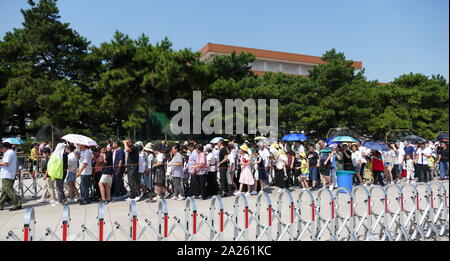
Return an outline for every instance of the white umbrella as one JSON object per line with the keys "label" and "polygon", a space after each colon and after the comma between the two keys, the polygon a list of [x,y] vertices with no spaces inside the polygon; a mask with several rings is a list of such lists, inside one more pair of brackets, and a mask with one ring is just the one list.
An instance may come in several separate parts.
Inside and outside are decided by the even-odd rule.
{"label": "white umbrella", "polygon": [[220,137],[216,137],[214,138],[209,142],[213,144],[219,143],[217,142],[220,140],[225,138]]}
{"label": "white umbrella", "polygon": [[97,146],[97,144],[95,141],[88,137],[82,135],[76,134],[68,134],[64,136],[61,139],[68,141],[68,142],[80,145],[91,146]]}

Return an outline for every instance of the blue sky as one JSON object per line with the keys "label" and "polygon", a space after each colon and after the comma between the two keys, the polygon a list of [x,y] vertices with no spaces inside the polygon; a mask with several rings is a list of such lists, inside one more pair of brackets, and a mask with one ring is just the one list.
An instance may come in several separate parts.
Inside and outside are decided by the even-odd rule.
{"label": "blue sky", "polygon": [[[442,74],[449,80],[449,0],[303,0],[255,1],[229,0],[225,1],[201,0],[59,0],[58,4],[62,21],[71,23],[71,27],[90,40],[94,45],[110,40],[115,30],[122,31],[134,38],[144,32],[154,43],[166,36],[173,42],[175,50],[186,47],[198,50],[209,42],[320,56],[327,50],[334,48],[345,53],[346,58],[363,62],[368,80],[377,79],[382,82],[388,82],[404,73],[415,72],[427,74]],[[0,36],[16,27],[21,27],[23,18],[19,10],[28,6],[26,0],[0,0]]]}

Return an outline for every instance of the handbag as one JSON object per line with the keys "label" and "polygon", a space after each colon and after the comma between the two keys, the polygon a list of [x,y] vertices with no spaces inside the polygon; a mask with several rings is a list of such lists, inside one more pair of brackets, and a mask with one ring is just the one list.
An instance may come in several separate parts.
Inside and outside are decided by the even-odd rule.
{"label": "handbag", "polygon": [[407,171],[404,169],[402,169],[401,177],[402,176],[403,177],[407,177]]}

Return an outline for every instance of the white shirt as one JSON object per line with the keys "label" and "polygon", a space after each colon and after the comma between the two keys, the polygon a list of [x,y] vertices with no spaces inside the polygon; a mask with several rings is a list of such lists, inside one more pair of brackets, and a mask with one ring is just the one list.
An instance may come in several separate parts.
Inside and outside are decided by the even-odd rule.
{"label": "white shirt", "polygon": [[220,150],[218,149],[213,149],[212,154],[212,156],[213,154],[215,158],[218,159],[219,159],[219,154]]}
{"label": "white shirt", "polygon": [[74,152],[72,152],[68,154],[68,172],[72,172],[75,173],[78,167],[78,160]]}
{"label": "white shirt", "polygon": [[431,156],[431,154],[432,152],[430,147],[427,147],[424,149],[419,148],[416,152],[416,155],[418,155],[418,162],[416,163],[424,165],[428,165],[428,158],[425,156]]}
{"label": "white shirt", "polygon": [[81,172],[81,175],[91,175],[92,173],[92,154],[90,150],[88,149],[84,151],[81,151],[81,153],[79,161],[79,164],[80,168],[83,164],[87,164],[86,168]]}
{"label": "white shirt", "polygon": [[354,152],[352,150],[351,159],[352,157],[352,162],[353,166],[358,166],[359,161],[362,161],[362,156],[360,151],[358,150]]}
{"label": "white shirt", "polygon": [[151,169],[154,162],[154,157],[153,153],[150,153],[147,157],[147,168],[150,169]]}
{"label": "white shirt", "polygon": [[265,149],[259,150],[259,154],[261,155],[263,162],[264,160],[265,167],[269,166],[269,161],[270,153],[268,149],[267,148],[263,148]]}
{"label": "white shirt", "polygon": [[367,163],[366,158],[366,156],[369,156],[371,150],[366,148],[367,147],[360,146],[358,149],[361,154],[361,162],[362,164]]}
{"label": "white shirt", "polygon": [[397,163],[395,164],[402,164],[404,159],[405,152],[403,148],[399,148],[397,151],[398,155],[397,156],[397,161],[396,161]]}
{"label": "white shirt", "polygon": [[208,153],[206,157],[207,162],[210,161],[210,164],[208,168],[208,171],[213,172],[217,171],[216,170],[216,158],[215,158],[213,153]]}
{"label": "white shirt", "polygon": [[156,161],[159,162],[163,162],[164,161],[164,157],[163,153],[159,153],[156,157]]}
{"label": "white shirt", "polygon": [[383,161],[386,163],[392,163],[395,156],[395,151],[391,150],[390,150],[386,152],[383,152]]}
{"label": "white shirt", "polygon": [[284,154],[279,154],[276,164],[276,166],[278,170],[282,170],[283,168],[283,161],[287,163],[288,159],[286,155]]}
{"label": "white shirt", "polygon": [[410,159],[406,161],[406,170],[411,172],[414,171],[414,163],[412,159]]}
{"label": "white shirt", "polygon": [[11,149],[9,149],[4,153],[3,157],[2,162],[7,162],[9,166],[0,166],[0,178],[3,179],[10,179],[14,180],[17,168],[17,157],[16,152]]}
{"label": "white shirt", "polygon": [[139,173],[144,173],[146,168],[146,164],[144,155],[145,154],[141,153],[139,155]]}
{"label": "white shirt", "polygon": [[297,152],[299,152],[297,154],[305,152],[305,147],[302,145],[300,145]]}
{"label": "white shirt", "polygon": [[228,154],[229,165],[233,170],[235,166],[235,158],[233,154],[231,152],[230,154]]}

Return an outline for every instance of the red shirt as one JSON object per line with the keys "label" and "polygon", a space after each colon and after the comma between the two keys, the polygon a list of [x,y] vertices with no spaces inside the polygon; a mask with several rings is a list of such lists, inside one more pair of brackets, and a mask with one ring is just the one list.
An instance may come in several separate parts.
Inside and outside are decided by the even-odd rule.
{"label": "red shirt", "polygon": [[372,170],[377,171],[384,171],[384,164],[381,157],[381,154],[378,153],[372,157]]}
{"label": "red shirt", "polygon": [[295,158],[295,153],[292,151],[288,151],[286,154],[288,158],[287,166],[288,170],[290,168],[292,163]]}

